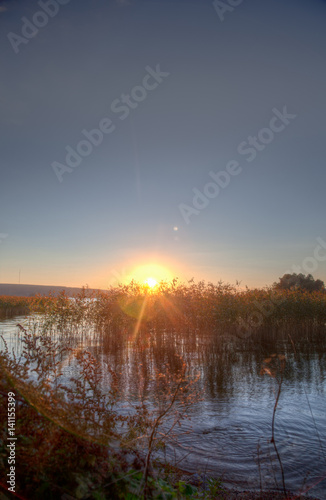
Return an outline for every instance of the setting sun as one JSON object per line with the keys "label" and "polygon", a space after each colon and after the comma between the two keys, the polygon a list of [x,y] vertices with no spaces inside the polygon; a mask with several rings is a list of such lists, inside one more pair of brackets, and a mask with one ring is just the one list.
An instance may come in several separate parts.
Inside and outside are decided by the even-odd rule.
{"label": "setting sun", "polygon": [[155,263],[140,265],[133,269],[131,273],[131,278],[135,280],[140,283],[144,283],[151,288],[155,287],[160,281],[170,281],[174,278],[172,274],[167,268]]}
{"label": "setting sun", "polygon": [[155,287],[158,283],[154,278],[150,277],[145,280],[145,284],[146,284],[151,288]]}

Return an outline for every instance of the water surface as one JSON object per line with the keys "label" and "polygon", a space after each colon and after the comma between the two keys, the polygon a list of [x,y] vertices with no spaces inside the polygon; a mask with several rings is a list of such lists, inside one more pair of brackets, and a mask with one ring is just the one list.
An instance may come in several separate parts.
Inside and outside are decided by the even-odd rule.
{"label": "water surface", "polygon": [[[74,332],[76,343],[91,350],[101,362],[107,362],[117,371],[123,373],[123,383],[120,388],[126,398],[136,398],[139,377],[148,377],[155,368],[163,372],[169,364],[169,370],[177,369],[178,361],[176,353],[180,354],[194,372],[200,372],[199,388],[202,400],[192,405],[190,413],[191,420],[183,422],[180,432],[180,445],[175,450],[167,449],[168,458],[187,471],[198,471],[223,478],[226,483],[252,489],[281,487],[280,469],[271,440],[271,422],[277,387],[275,379],[261,372],[262,362],[272,354],[283,354],[287,357],[281,394],[276,414],[275,433],[277,445],[284,469],[286,488],[298,492],[310,487],[309,493],[321,499],[326,498],[326,480],[319,482],[326,473],[326,372],[325,335],[304,333],[300,335],[276,334],[243,341],[213,332],[201,332],[197,330],[184,332],[153,331],[145,330],[140,332],[137,338],[119,332],[95,331]],[[0,322],[0,330],[11,348],[19,349],[19,333],[15,324],[24,322],[23,317]],[[74,364],[65,366],[67,377],[74,369]]]}

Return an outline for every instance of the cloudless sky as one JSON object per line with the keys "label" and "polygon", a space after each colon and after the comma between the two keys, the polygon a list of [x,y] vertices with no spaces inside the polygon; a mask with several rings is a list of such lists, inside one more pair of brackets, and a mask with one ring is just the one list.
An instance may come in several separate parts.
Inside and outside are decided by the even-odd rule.
{"label": "cloudless sky", "polygon": [[[0,125],[1,149],[0,170],[0,283],[17,283],[21,272],[21,283],[74,286],[105,287],[131,275],[141,265],[155,263],[167,268],[172,276],[230,282],[237,280],[250,287],[267,285],[314,253],[318,236],[326,240],[325,209],[326,166],[325,162],[326,0],[247,0],[223,12],[209,0],[123,0],[71,0],[57,7],[57,13],[41,28],[26,27],[26,20],[42,23],[46,17],[34,15],[43,9],[33,0],[0,1]],[[53,167],[54,162],[64,165],[68,146],[74,150],[85,137],[82,131],[96,129],[104,118],[111,120],[112,132],[104,134],[103,141],[70,172],[57,175]],[[293,117],[249,162],[250,154],[239,153],[239,145],[268,127],[277,109],[281,113],[285,109]],[[199,210],[193,204],[194,195],[212,181],[209,172],[225,170],[231,160],[237,161],[241,171]],[[142,82],[148,71],[161,70],[166,76],[147,79],[153,87],[139,103],[132,99],[124,120],[119,101],[136,87],[135,95],[142,96]],[[326,281],[325,262],[319,262],[313,276]],[[193,210],[187,220],[179,209],[186,206]]]}

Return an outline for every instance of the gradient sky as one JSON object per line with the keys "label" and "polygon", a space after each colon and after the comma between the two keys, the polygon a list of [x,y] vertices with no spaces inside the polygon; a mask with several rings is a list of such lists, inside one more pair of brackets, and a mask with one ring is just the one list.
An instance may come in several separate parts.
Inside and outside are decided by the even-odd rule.
{"label": "gradient sky", "polygon": [[[21,283],[74,286],[106,287],[132,274],[141,265],[156,262],[183,279],[222,280],[252,287],[270,284],[313,253],[319,236],[326,241],[325,206],[326,15],[326,2],[321,0],[246,0],[220,17],[211,0],[123,0],[69,0],[45,25],[18,46],[8,38],[9,32],[21,36],[25,17],[29,20],[42,9],[36,1],[0,1],[1,126],[0,245],[0,283],[17,283],[21,271]],[[84,137],[82,131],[97,128],[104,118],[110,119],[114,128],[73,171],[64,173],[60,183],[53,169],[53,162],[65,163],[66,145],[74,149]],[[212,180],[208,172],[224,170],[231,160],[237,161],[242,169],[198,214],[192,214],[188,225],[180,212],[180,204],[192,206],[195,188],[202,192],[206,184]],[[282,111],[284,107],[295,117],[249,162],[249,156],[238,152],[239,145],[268,126],[275,109]],[[122,121],[122,113],[112,111],[111,104],[141,84],[149,68],[157,67],[168,74]],[[326,281],[325,262],[320,262],[313,276]],[[35,18],[41,23],[44,15]]]}

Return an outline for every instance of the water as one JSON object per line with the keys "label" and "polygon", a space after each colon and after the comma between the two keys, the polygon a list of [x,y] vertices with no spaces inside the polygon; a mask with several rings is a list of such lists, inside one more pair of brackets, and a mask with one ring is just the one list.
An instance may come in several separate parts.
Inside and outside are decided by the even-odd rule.
{"label": "water", "polygon": [[[182,469],[192,472],[200,470],[210,475],[223,478],[226,484],[251,489],[281,487],[280,467],[271,440],[272,433],[271,424],[277,386],[274,378],[259,373],[264,359],[274,353],[287,355],[282,389],[275,420],[275,438],[284,469],[286,488],[296,492],[311,488],[309,494],[321,499],[326,499],[326,479],[319,481],[326,473],[326,361],[325,338],[308,339],[305,335],[294,345],[283,337],[277,340],[266,339],[262,342],[244,343],[235,343],[219,340],[216,334],[205,334],[198,332],[188,332],[184,334],[145,331],[136,347],[119,333],[103,338],[96,336],[83,337],[82,346],[87,346],[99,359],[108,361],[115,370],[124,373],[123,389],[127,397],[134,396],[140,374],[146,377],[155,366],[163,371],[165,363],[169,362],[170,370],[174,369],[174,352],[181,353],[193,370],[200,372],[200,390],[203,400],[194,404],[190,410],[191,421],[184,421],[179,433],[192,430],[190,434],[180,435],[180,446],[168,454],[169,459],[177,461]],[[0,330],[11,347],[19,348],[16,323],[23,323],[23,317],[0,322]],[[74,368],[67,366],[68,373]]]}

